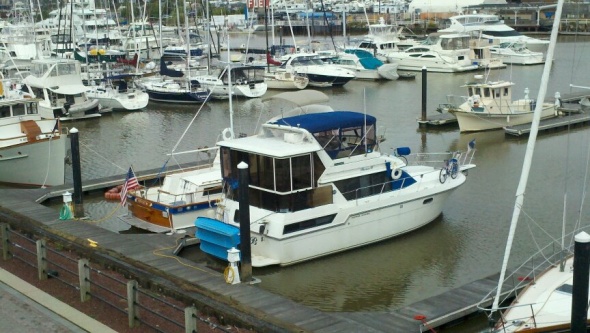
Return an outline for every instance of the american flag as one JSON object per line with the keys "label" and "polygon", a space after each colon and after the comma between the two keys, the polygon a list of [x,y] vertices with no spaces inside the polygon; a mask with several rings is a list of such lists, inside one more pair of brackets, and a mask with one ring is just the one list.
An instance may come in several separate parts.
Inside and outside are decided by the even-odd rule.
{"label": "american flag", "polygon": [[121,200],[121,206],[125,206],[127,198],[127,191],[135,189],[139,187],[139,184],[137,178],[134,173],[131,167],[130,167],[128,171],[126,179],[120,194]]}

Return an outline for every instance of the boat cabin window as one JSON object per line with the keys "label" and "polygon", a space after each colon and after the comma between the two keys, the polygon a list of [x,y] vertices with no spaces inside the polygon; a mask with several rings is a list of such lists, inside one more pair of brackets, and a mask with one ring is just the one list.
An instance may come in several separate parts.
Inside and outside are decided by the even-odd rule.
{"label": "boat cabin window", "polygon": [[503,94],[504,96],[508,96],[509,94],[509,90],[506,86],[506,88],[504,88],[504,93]]}
{"label": "boat cabin window", "polygon": [[480,96],[482,95],[481,92],[481,88],[477,87],[474,92],[475,94]]}
{"label": "boat cabin window", "polygon": [[515,30],[511,30],[507,31],[506,30],[502,31],[482,31],[482,34],[495,37],[512,37],[521,36],[521,34]]}
{"label": "boat cabin window", "polygon": [[359,44],[359,48],[370,49],[376,49],[377,47],[375,43],[369,42],[362,42]]}
{"label": "boat cabin window", "polygon": [[11,115],[10,107],[8,106],[3,106],[1,107],[0,108],[0,118],[10,117]]}
{"label": "boat cabin window", "polygon": [[328,224],[332,223],[336,215],[335,213],[330,215],[324,216],[291,224],[285,225],[283,230],[283,234],[287,234],[296,232]]}
{"label": "boat cabin window", "polygon": [[381,172],[365,175],[359,177],[349,178],[334,182],[334,184],[347,200],[354,200],[391,191],[395,188],[391,184],[391,180],[390,176],[386,171]]}
{"label": "boat cabin window", "polygon": [[308,154],[294,157],[278,159],[229,149],[222,146],[221,151],[221,161],[223,180],[227,182],[231,197],[238,200],[238,186],[239,178],[237,164],[243,161],[249,162],[249,197],[250,205],[280,213],[296,211],[332,203],[333,199],[332,186],[315,187],[320,176],[324,170],[323,164],[317,154]]}
{"label": "boat cabin window", "polygon": [[38,104],[36,103],[28,103],[26,104],[27,114],[38,114],[38,107],[37,109]]}
{"label": "boat cabin window", "polygon": [[223,167],[223,178],[237,182],[239,178],[237,166],[241,161],[246,161],[249,166],[249,185],[271,191],[285,193],[311,188],[315,185],[320,175],[314,176],[313,166],[318,164],[313,161],[315,155],[308,154],[286,158],[274,158],[266,156],[242,152],[222,147],[221,163]]}
{"label": "boat cabin window", "polygon": [[[231,72],[232,83],[236,83],[240,84],[247,83],[259,83],[264,81],[264,68],[260,67],[241,67],[239,68],[233,68]],[[223,75],[221,79],[224,84],[228,84],[227,75],[227,71],[223,71]]]}
{"label": "boat cabin window", "polygon": [[325,150],[332,159],[335,159],[359,155],[372,152],[377,144],[376,139],[376,134],[373,126],[368,126],[366,136],[363,127],[359,127],[339,129],[314,133],[313,134],[318,142]]}
{"label": "boat cabin window", "polygon": [[447,50],[468,49],[469,47],[469,43],[470,37],[466,36],[464,37],[446,38],[442,38],[441,41],[441,46],[443,50]]}
{"label": "boat cabin window", "polygon": [[501,92],[499,88],[495,88],[494,90],[493,88],[494,93],[494,97],[496,98],[500,98]]}
{"label": "boat cabin window", "polygon": [[213,187],[207,187],[203,189],[203,196],[205,197],[216,194],[221,194],[222,192],[222,187],[220,186],[217,186]]}
{"label": "boat cabin window", "polygon": [[490,89],[488,88],[484,88],[484,97],[490,97]]}

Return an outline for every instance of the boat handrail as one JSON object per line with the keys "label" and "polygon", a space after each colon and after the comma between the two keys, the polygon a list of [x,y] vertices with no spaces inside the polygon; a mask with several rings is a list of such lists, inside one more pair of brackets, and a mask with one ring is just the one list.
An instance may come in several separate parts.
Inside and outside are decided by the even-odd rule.
{"label": "boat handrail", "polygon": [[453,151],[430,153],[422,153],[410,154],[405,156],[407,161],[408,161],[408,165],[419,165],[440,166],[442,167],[446,161],[454,157],[456,158],[459,163],[459,166],[466,164],[471,164],[473,157],[475,153],[475,149],[468,152],[457,151]]}
{"label": "boat handrail", "polygon": [[[508,297],[515,293],[526,285],[535,281],[537,272],[543,272],[547,267],[557,265],[573,253],[573,245],[561,251],[561,245],[553,241],[540,249],[521,264],[513,269],[511,274],[506,275],[503,285],[507,285],[511,281],[511,287],[512,292],[506,294],[505,298],[498,303],[506,301]],[[497,286],[485,295],[477,306],[479,310],[486,312],[492,313],[487,303],[492,300],[497,292]],[[503,307],[497,308],[503,311],[512,308],[533,305],[531,304],[518,303],[520,304],[513,304]],[[523,272],[528,272],[524,277]],[[571,236],[571,233],[565,236]],[[589,228],[589,226],[582,229]],[[544,253],[548,251],[550,253]],[[574,231],[579,232],[580,230]]]}
{"label": "boat handrail", "polygon": [[167,156],[173,156],[187,154],[193,153],[204,152],[210,153],[210,151],[216,151],[220,148],[218,146],[210,147],[205,147],[207,146],[193,150],[184,151],[180,152],[176,152],[167,154]]}

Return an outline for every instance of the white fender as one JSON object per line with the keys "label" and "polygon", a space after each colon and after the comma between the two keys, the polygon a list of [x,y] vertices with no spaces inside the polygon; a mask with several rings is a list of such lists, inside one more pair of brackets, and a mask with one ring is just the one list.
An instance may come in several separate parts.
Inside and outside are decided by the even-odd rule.
{"label": "white fender", "polygon": [[400,179],[402,175],[402,170],[398,168],[395,169],[391,171],[391,177],[395,180]]}

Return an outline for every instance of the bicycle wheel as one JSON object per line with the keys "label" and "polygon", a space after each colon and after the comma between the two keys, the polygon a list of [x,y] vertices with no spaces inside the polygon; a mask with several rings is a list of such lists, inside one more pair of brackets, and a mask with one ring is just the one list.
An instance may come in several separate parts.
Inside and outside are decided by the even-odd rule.
{"label": "bicycle wheel", "polygon": [[448,176],[448,173],[446,168],[442,168],[440,171],[439,177],[439,181],[444,184]]}

